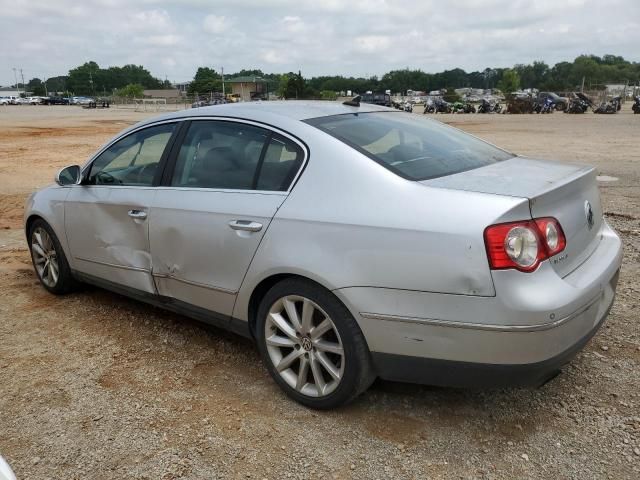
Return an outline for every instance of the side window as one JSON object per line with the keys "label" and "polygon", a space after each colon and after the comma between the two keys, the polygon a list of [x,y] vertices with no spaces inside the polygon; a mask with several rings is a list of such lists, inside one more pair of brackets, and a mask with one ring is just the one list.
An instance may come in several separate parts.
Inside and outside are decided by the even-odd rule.
{"label": "side window", "polygon": [[118,185],[151,186],[161,158],[175,128],[175,124],[165,124],[136,131],[113,144],[97,158],[92,163],[87,183],[93,185]]}
{"label": "side window", "polygon": [[254,189],[254,181],[264,145],[271,132],[264,129],[246,124],[222,121],[194,120],[191,125],[178,154],[175,168],[171,182],[171,186],[229,189]]}
{"label": "side window", "polygon": [[256,187],[259,190],[286,191],[289,187],[300,167],[303,161],[303,153],[301,148],[293,142],[279,135],[273,135],[267,148],[263,162],[261,166]]}

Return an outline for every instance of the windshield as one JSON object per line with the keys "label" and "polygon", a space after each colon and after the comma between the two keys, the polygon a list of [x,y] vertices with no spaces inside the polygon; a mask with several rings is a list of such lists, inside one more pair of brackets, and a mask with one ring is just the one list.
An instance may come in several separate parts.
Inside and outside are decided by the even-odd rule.
{"label": "windshield", "polygon": [[374,112],[337,115],[310,119],[306,122],[331,135],[371,158],[396,174],[411,180],[425,180],[457,173],[481,167],[515,156],[454,128],[448,127],[440,122],[398,112]]}

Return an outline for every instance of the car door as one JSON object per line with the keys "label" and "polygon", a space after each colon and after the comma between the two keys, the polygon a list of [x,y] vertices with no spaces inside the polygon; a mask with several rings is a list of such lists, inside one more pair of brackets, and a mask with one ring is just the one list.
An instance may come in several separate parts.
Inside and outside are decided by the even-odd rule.
{"label": "car door", "polygon": [[119,139],[104,150],[84,169],[82,184],[72,187],[65,203],[65,228],[72,259],[72,265],[75,270],[88,276],[149,293],[156,293],[151,274],[151,260],[148,237],[148,223],[151,203],[155,194],[154,182],[159,183],[172,136],[177,127],[175,122],[161,124],[139,129]]}
{"label": "car door", "polygon": [[223,120],[203,119],[191,121],[181,140],[174,147],[168,172],[153,201],[150,222],[150,242],[154,279],[159,294],[177,301],[221,314],[225,318],[231,315],[236,296],[253,256],[275,213],[286,197],[291,184],[303,165],[305,156],[302,146],[291,138],[247,122]]}

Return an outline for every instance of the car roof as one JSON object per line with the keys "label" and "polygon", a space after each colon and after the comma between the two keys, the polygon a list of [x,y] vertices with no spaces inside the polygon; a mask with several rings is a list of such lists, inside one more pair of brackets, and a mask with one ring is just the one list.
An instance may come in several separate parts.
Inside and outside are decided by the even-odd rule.
{"label": "car roof", "polygon": [[272,119],[276,116],[288,119],[301,121],[313,118],[344,114],[386,111],[393,111],[393,109],[376,105],[363,103],[358,106],[349,106],[337,101],[314,101],[288,100],[286,101],[265,101],[230,103],[189,109],[171,113],[158,117],[151,118],[139,123],[138,126],[163,120],[169,120],[174,119],[217,116],[230,117],[260,121],[266,121]]}

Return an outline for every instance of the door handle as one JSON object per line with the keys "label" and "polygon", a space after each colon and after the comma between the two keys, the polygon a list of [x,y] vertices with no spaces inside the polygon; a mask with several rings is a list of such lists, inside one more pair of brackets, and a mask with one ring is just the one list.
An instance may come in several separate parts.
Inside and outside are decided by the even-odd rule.
{"label": "door handle", "polygon": [[257,232],[261,230],[263,226],[261,223],[248,220],[233,220],[228,223],[231,229],[253,232]]}
{"label": "door handle", "polygon": [[147,217],[147,213],[145,211],[133,209],[128,211],[128,215],[133,218],[138,219],[144,219]]}

